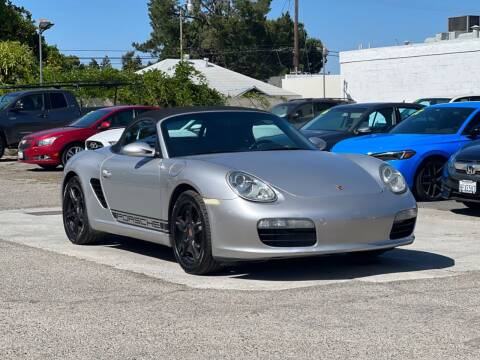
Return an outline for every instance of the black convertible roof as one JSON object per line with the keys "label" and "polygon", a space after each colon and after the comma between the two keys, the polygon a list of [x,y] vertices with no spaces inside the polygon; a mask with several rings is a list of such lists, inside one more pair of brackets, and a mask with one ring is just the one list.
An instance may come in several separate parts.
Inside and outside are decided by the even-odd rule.
{"label": "black convertible roof", "polygon": [[158,122],[166,118],[179,115],[191,113],[219,112],[237,111],[256,112],[270,114],[269,112],[257,109],[241,107],[217,106],[212,106],[210,107],[178,107],[168,108],[146,112],[142,114],[139,118],[147,118],[152,119]]}

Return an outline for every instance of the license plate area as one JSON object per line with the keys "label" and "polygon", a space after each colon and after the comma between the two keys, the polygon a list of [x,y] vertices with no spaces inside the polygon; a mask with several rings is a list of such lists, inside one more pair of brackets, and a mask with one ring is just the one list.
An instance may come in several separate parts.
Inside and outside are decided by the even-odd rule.
{"label": "license plate area", "polygon": [[477,190],[477,183],[476,181],[466,180],[460,180],[459,183],[459,191],[460,193],[469,194],[476,194]]}

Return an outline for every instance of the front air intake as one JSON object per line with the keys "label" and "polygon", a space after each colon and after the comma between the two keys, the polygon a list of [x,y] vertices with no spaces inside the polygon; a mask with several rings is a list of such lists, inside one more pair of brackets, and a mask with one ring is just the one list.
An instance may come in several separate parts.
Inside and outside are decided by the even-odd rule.
{"label": "front air intake", "polygon": [[90,181],[90,183],[95,194],[98,200],[102,206],[103,207],[107,210],[108,206],[105,198],[100,180],[92,178]]}

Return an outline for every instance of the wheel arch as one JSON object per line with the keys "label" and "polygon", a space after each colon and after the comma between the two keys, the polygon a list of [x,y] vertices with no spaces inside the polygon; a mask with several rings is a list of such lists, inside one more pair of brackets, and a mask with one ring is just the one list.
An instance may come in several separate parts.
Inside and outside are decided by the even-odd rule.
{"label": "wheel arch", "polygon": [[62,185],[62,197],[65,190],[66,185],[70,179],[76,176],[79,178],[80,178],[78,174],[75,171],[71,170],[64,176],[64,177]]}
{"label": "wheel arch", "polygon": [[443,161],[446,162],[448,161],[449,157],[447,154],[439,152],[433,152],[435,153],[430,153],[423,156],[423,158],[418,164],[416,167],[414,174],[414,181],[415,181],[422,167],[429,161],[434,159],[438,159]]}
{"label": "wheel arch", "polygon": [[186,183],[182,183],[178,185],[177,185],[171,194],[168,209],[168,222],[170,223],[173,210],[173,208],[176,202],[180,195],[186,191],[191,190],[196,192],[201,195],[200,191],[190,184]]}

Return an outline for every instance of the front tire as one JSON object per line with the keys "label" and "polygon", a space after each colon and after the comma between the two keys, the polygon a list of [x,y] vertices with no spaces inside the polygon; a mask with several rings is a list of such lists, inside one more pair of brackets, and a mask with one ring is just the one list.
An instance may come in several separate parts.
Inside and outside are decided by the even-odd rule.
{"label": "front tire", "polygon": [[82,245],[93,243],[98,240],[99,234],[90,227],[84,194],[78,177],[74,176],[68,182],[63,193],[62,209],[64,228],[68,238],[73,244]]}
{"label": "front tire", "polygon": [[414,189],[416,196],[419,201],[428,201],[428,202],[440,200],[442,192],[441,187],[443,168],[445,164],[445,161],[441,159],[430,159],[422,165],[416,176],[415,181],[415,189]]}
{"label": "front tire", "polygon": [[0,160],[4,155],[6,147],[6,143],[4,139],[3,138],[2,134],[0,134]]}
{"label": "front tire", "polygon": [[61,162],[62,160],[62,165],[65,166],[69,160],[71,158],[76,154],[84,150],[84,148],[82,144],[78,143],[74,143],[74,144],[67,145],[67,146],[62,153]]}
{"label": "front tire", "polygon": [[172,246],[176,260],[186,273],[197,275],[204,275],[218,270],[220,264],[212,257],[212,245],[210,227],[207,210],[204,202],[201,196],[192,190],[188,190],[181,194],[175,203],[170,221],[170,230]]}

